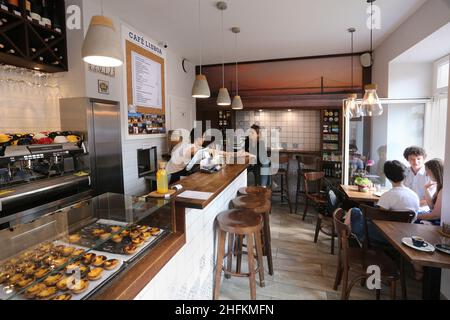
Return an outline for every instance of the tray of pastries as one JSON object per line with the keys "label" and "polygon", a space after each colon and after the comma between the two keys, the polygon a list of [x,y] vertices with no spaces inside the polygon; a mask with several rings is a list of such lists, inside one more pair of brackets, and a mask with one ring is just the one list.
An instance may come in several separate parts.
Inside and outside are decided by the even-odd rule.
{"label": "tray of pastries", "polygon": [[96,250],[116,255],[120,259],[126,261],[130,260],[136,256],[141,251],[147,248],[151,245],[155,243],[166,234],[165,230],[159,228],[146,225],[134,225],[126,228],[118,224],[110,223],[100,219],[99,221],[86,227],[75,233],[69,235],[69,240],[70,244],[89,248],[95,246]]}
{"label": "tray of pastries", "polygon": [[98,251],[86,251],[80,247],[53,242],[41,244],[35,248],[21,253],[16,257],[10,259],[0,264],[0,299],[10,299],[71,300],[80,300],[84,298],[114,275],[123,266],[123,261],[118,259],[107,253]]}

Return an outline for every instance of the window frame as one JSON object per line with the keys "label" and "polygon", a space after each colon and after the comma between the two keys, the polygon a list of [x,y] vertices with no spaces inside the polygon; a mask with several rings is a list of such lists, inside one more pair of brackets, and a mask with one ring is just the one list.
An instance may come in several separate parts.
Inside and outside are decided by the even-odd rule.
{"label": "window frame", "polygon": [[436,96],[444,95],[448,95],[448,87],[449,89],[448,83],[446,87],[438,88],[437,89],[438,75],[438,71],[441,66],[445,64],[449,64],[449,70],[450,68],[450,55],[447,55],[443,57],[434,62],[433,73],[433,96],[438,97]]}

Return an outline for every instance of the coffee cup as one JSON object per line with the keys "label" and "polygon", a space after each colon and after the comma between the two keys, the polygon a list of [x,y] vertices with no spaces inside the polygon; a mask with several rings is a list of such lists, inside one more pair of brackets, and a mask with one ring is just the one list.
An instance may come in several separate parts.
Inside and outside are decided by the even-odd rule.
{"label": "coffee cup", "polygon": [[415,247],[419,247],[419,248],[428,246],[428,245],[423,238],[417,236],[413,236],[411,237],[412,241],[412,242]]}

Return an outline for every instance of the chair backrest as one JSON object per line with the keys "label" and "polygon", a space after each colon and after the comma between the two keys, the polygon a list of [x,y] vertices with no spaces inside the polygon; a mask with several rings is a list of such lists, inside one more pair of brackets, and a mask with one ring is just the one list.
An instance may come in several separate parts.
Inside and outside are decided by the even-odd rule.
{"label": "chair backrest", "polygon": [[306,172],[305,174],[304,172],[305,188],[305,193],[309,195],[310,191],[309,187],[310,183],[316,183],[317,185],[317,192],[321,192],[320,191],[322,188],[322,179],[324,178],[325,174],[324,172]]}
{"label": "chair backrest", "polygon": [[360,205],[363,215],[364,220],[365,240],[365,246],[370,248],[370,243],[368,227],[368,222],[375,220],[389,221],[396,222],[411,223],[415,217],[415,212],[409,210],[399,211],[387,210],[383,208],[379,207],[373,207],[366,205]]}
{"label": "chair backrest", "polygon": [[333,216],[333,221],[337,235],[338,239],[339,256],[338,258],[342,263],[344,268],[348,268],[348,253],[349,243],[348,239],[351,233],[350,227],[343,222],[344,218],[345,212],[342,208],[339,208],[334,211]]}
{"label": "chair backrest", "polygon": [[326,195],[326,212],[328,216],[332,216],[332,215],[336,209],[340,208],[342,204],[342,200],[340,199],[338,194],[337,194],[332,186],[328,186],[327,188]]}

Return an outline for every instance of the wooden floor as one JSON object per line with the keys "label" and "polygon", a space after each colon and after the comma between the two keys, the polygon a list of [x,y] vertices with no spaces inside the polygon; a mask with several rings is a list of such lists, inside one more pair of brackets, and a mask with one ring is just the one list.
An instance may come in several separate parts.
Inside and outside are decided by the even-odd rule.
{"label": "wooden floor", "polygon": [[[321,234],[316,245],[313,240],[316,219],[317,215],[313,208],[304,222],[300,215],[290,214],[287,205],[281,205],[274,200],[271,221],[272,246],[274,262],[274,276],[269,276],[267,272],[267,266],[265,258],[265,274],[266,286],[262,289],[257,283],[257,299],[264,300],[278,299],[289,300],[333,300],[340,299],[340,286],[337,291],[332,290],[336,271],[337,255],[330,255],[330,238]],[[245,300],[250,299],[249,285],[248,278],[240,278],[234,277],[222,281],[220,300]],[[350,299],[375,300],[375,292],[356,284],[351,293]],[[407,277],[408,299],[421,299],[421,283],[413,279],[409,274]],[[389,288],[382,287],[382,299],[389,299]],[[397,298],[401,298],[400,289],[398,289]],[[243,266],[246,266],[246,260],[243,259]],[[303,206],[298,209],[303,210]]]}

